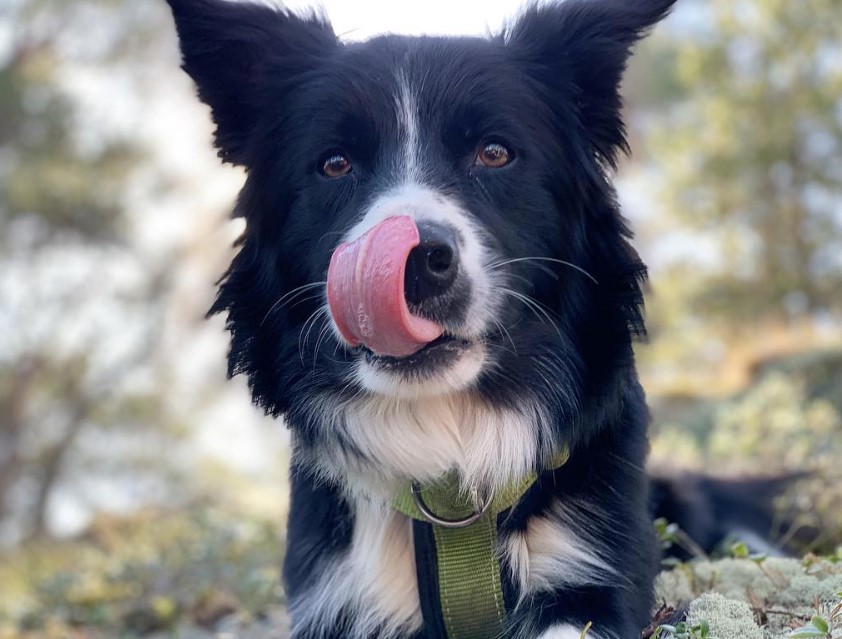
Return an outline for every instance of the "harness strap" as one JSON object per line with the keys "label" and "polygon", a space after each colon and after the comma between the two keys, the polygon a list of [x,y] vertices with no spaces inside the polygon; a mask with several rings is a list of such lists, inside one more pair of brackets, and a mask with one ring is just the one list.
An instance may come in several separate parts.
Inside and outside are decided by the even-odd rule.
{"label": "harness strap", "polygon": [[[411,484],[404,487],[396,497],[393,506],[399,512],[431,527],[435,544],[435,565],[438,588],[438,611],[446,631],[447,639],[490,639],[504,636],[506,610],[502,588],[500,563],[497,543],[498,533],[497,527],[498,515],[516,505],[538,478],[538,474],[534,472],[510,484],[493,496],[490,504],[480,517],[465,527],[448,527],[433,523],[417,504],[419,496],[427,510],[444,520],[468,520],[479,509],[470,496],[463,491],[457,473],[450,473],[438,481],[416,487],[418,495],[413,495]],[[554,470],[565,464],[570,455],[566,448],[552,460],[547,470]],[[420,551],[416,539],[416,554]],[[423,577],[419,572],[419,586]]]}

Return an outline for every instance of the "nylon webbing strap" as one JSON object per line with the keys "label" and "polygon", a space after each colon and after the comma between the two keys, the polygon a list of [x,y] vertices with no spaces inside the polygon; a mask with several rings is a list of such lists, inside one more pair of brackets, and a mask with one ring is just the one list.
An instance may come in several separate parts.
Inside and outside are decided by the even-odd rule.
{"label": "nylon webbing strap", "polygon": [[436,546],[439,577],[439,596],[443,620],[449,639],[489,639],[502,636],[506,612],[503,599],[499,560],[497,554],[497,535],[496,516],[487,513],[471,526],[460,529],[449,529],[433,525]]}
{"label": "nylon webbing strap", "polygon": [[[448,639],[493,639],[504,635],[506,611],[503,596],[497,545],[497,516],[517,503],[537,479],[537,474],[533,473],[498,492],[485,514],[472,524],[463,528],[449,528],[431,524],[435,541],[439,606]],[[461,492],[457,474],[451,473],[440,481],[422,486],[420,495],[430,511],[445,519],[463,519],[474,513],[475,507],[468,496]],[[408,486],[395,498],[394,507],[400,512],[423,523],[428,521],[417,505]],[[552,460],[549,470],[560,468],[567,460],[570,453],[566,450]]]}

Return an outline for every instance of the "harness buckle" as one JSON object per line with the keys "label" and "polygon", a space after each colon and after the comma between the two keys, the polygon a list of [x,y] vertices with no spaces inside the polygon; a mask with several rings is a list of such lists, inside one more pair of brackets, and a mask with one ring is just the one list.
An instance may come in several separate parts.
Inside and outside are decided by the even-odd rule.
{"label": "harness buckle", "polygon": [[474,512],[466,517],[459,519],[449,519],[440,517],[433,512],[424,501],[421,492],[421,488],[417,481],[412,480],[410,487],[412,496],[418,509],[428,522],[449,529],[458,529],[467,527],[479,520],[488,510],[494,500],[494,495],[492,491],[481,499],[478,490],[474,485],[471,490],[471,496],[474,507]]}

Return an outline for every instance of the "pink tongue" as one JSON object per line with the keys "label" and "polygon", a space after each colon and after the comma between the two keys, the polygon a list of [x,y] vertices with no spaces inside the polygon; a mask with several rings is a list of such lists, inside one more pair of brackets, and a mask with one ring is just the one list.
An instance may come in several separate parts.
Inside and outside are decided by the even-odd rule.
{"label": "pink tongue", "polygon": [[412,354],[444,333],[442,327],[433,322],[410,314],[405,298],[404,283],[406,264],[410,251],[420,243],[418,230],[413,219],[407,216],[389,217],[374,227],[354,242],[340,244],[332,255],[327,278],[327,295],[330,312],[343,338],[354,346],[362,344],[377,354],[400,357]]}

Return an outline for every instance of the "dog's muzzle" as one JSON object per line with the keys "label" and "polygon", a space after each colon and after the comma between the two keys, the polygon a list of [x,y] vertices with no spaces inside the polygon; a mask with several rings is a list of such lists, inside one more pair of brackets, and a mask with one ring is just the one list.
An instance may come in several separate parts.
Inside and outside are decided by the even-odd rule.
{"label": "dog's muzzle", "polygon": [[327,278],[328,305],[333,320],[342,338],[352,346],[364,346],[377,355],[393,357],[407,357],[443,336],[443,324],[452,318],[452,310],[464,302],[457,297],[460,270],[459,245],[456,231],[443,224],[429,221],[415,222],[410,216],[394,216],[383,220],[355,241],[342,244],[333,252]]}

